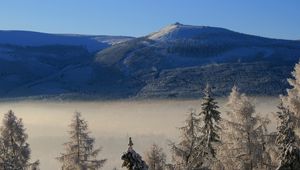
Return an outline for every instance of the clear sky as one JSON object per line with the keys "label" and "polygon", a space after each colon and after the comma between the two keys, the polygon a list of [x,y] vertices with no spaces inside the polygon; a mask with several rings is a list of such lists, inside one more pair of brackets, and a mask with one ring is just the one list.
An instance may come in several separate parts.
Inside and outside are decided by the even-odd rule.
{"label": "clear sky", "polygon": [[53,33],[73,33],[88,34],[111,35],[118,35],[141,36],[158,30],[166,25],[177,22],[193,25],[202,25],[223,27],[240,32],[268,37],[288,39],[300,39],[300,0],[290,0],[286,1],[282,0],[1,0],[0,7],[0,30],[28,30]]}

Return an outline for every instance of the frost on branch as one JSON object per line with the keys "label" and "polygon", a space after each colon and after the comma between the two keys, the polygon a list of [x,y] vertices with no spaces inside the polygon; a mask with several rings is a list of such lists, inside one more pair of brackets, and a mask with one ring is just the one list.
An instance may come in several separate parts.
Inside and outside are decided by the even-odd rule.
{"label": "frost on branch", "polygon": [[255,115],[255,107],[250,100],[245,94],[241,94],[238,90],[236,86],[234,86],[228,100],[227,107],[228,105],[229,110],[227,119],[224,119],[222,123],[223,131],[221,138],[223,143],[220,148],[219,157],[225,169],[263,169],[269,166],[270,162],[269,155],[265,152],[266,136],[267,132],[266,125],[268,122],[268,120]]}
{"label": "frost on branch", "polygon": [[292,120],[291,113],[287,108],[283,106],[282,101],[278,107],[279,110],[281,110],[277,112],[277,115],[279,120],[279,124],[277,128],[278,132],[277,131],[276,143],[278,147],[279,153],[279,160],[280,162],[278,168],[277,166],[277,170],[289,170],[300,169],[300,156],[299,149],[296,145],[296,139],[294,129],[294,123]]}
{"label": "frost on branch", "polygon": [[39,161],[32,163],[29,162],[30,158],[31,151],[28,143],[27,142],[28,136],[25,132],[25,129],[23,124],[22,119],[18,119],[15,115],[13,111],[9,111],[4,115],[3,124],[3,125],[0,129],[1,136],[0,139],[0,169],[9,170],[21,170],[34,169],[38,169]]}
{"label": "frost on branch", "polygon": [[90,170],[90,169],[94,170],[99,169],[103,166],[106,161],[106,159],[97,159],[97,157],[101,149],[94,149],[94,142],[95,142],[94,138],[90,137],[90,132],[88,129],[88,125],[86,121],[82,118],[80,112],[75,112],[74,116],[70,125],[70,129],[69,133],[70,137],[69,142],[68,142],[64,144],[65,148],[65,153],[62,153],[60,157],[56,158],[62,163],[62,169],[65,170]]}

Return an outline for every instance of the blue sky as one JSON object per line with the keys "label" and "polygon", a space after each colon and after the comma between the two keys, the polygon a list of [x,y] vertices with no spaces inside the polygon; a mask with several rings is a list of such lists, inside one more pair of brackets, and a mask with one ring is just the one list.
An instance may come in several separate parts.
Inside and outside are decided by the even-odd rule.
{"label": "blue sky", "polygon": [[53,33],[70,33],[112,35],[120,35],[141,36],[158,30],[166,25],[177,22],[193,25],[202,25],[222,27],[245,33],[275,38],[292,39],[300,39],[300,0],[294,0],[285,1],[281,0],[182,0],[2,0],[0,6],[0,30],[28,30]]}

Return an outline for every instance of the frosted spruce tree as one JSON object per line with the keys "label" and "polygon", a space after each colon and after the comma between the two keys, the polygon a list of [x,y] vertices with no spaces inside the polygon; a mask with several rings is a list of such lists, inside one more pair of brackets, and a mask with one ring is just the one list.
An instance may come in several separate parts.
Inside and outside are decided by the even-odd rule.
{"label": "frosted spruce tree", "polygon": [[27,142],[28,135],[25,133],[25,129],[23,124],[22,119],[18,119],[15,115],[13,111],[9,111],[4,115],[3,124],[0,130],[1,135],[0,140],[0,169],[7,170],[19,170],[38,169],[38,166],[39,162],[37,161],[33,163],[29,163],[31,150],[28,143]]}
{"label": "frosted spruce tree", "polygon": [[145,160],[147,164],[148,165],[150,170],[165,170],[166,164],[166,155],[163,151],[163,149],[156,144],[153,144],[149,150],[145,154]]}
{"label": "frosted spruce tree", "polygon": [[94,142],[95,142],[94,138],[93,138],[89,136],[90,132],[88,129],[88,125],[86,121],[82,118],[80,113],[79,112],[75,112],[74,116],[70,125],[71,130],[69,131],[70,137],[70,141],[64,144],[65,148],[65,153],[62,153],[60,157],[56,158],[62,163],[62,170],[94,170],[99,169],[103,166],[106,161],[106,159],[97,159],[98,153],[99,153],[101,149],[94,149]]}
{"label": "frosted spruce tree", "polygon": [[148,166],[142,158],[133,148],[133,143],[131,137],[129,139],[128,147],[129,145],[127,152],[125,153],[121,156],[121,160],[123,160],[122,168],[123,166],[129,170],[148,170]]}
{"label": "frosted spruce tree", "polygon": [[200,147],[201,149],[199,132],[200,128],[200,121],[196,114],[194,110],[191,110],[185,122],[185,125],[179,129],[181,132],[181,138],[179,143],[177,144],[173,143],[169,144],[171,145],[172,156],[174,163],[174,169],[179,170],[193,170],[201,168],[203,161],[201,156]]}
{"label": "frosted spruce tree", "polygon": [[228,119],[223,119],[222,130],[222,144],[220,148],[219,158],[225,168],[229,170],[240,169],[250,170],[255,169],[264,169],[265,161],[267,156],[264,149],[266,129],[266,125],[268,121],[259,117],[254,115],[255,111],[255,107],[245,94],[240,94],[236,86],[234,86],[228,100],[228,106],[230,110],[228,113]]}
{"label": "frosted spruce tree", "polygon": [[280,162],[278,168],[277,166],[277,170],[293,170],[300,169],[300,154],[299,149],[300,148],[296,147],[294,127],[294,124],[292,120],[291,113],[287,108],[283,106],[282,101],[278,107],[279,111],[280,110],[277,114],[279,122],[279,124],[277,128],[278,132],[277,131],[276,143],[278,147],[279,153],[279,160]]}
{"label": "frosted spruce tree", "polygon": [[[295,131],[297,136],[299,137],[300,133],[300,62],[295,65],[294,70],[292,73],[293,78],[288,79],[289,84],[293,87],[292,88],[287,90],[287,95],[281,97],[283,102],[284,107],[286,107],[290,110],[292,119],[293,122],[294,120],[295,126]],[[298,148],[300,144],[298,142]]]}
{"label": "frosted spruce tree", "polygon": [[201,122],[200,134],[200,148],[201,156],[203,160],[204,164],[203,163],[202,168],[211,168],[215,165],[216,165],[218,161],[217,162],[216,155],[217,147],[220,143],[220,139],[219,134],[220,131],[219,122],[221,118],[220,113],[217,109],[219,108],[216,101],[215,100],[212,96],[211,88],[208,84],[204,91],[204,96],[202,100],[201,109],[201,111],[199,115]]}

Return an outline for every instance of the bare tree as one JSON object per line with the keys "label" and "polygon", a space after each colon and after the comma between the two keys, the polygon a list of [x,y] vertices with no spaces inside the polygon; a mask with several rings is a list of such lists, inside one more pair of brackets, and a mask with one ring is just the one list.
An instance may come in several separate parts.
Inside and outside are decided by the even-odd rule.
{"label": "bare tree", "polygon": [[230,95],[228,101],[228,106],[230,110],[228,113],[228,120],[224,119],[223,122],[222,144],[220,150],[219,156],[225,169],[260,169],[265,165],[264,161],[265,153],[264,147],[265,141],[265,135],[267,132],[266,125],[268,121],[260,117],[254,115],[255,111],[255,107],[252,103],[250,99],[243,94],[239,93],[237,87],[233,87]]}
{"label": "bare tree", "polygon": [[153,144],[149,150],[145,154],[145,160],[147,164],[148,165],[150,170],[164,170],[166,166],[166,155],[163,151],[163,149],[156,144]]}
{"label": "bare tree", "polygon": [[81,114],[79,112],[75,112],[72,122],[70,125],[71,130],[69,131],[70,137],[70,141],[64,144],[65,148],[65,153],[62,153],[60,157],[56,158],[62,163],[62,169],[65,170],[94,170],[99,169],[103,166],[106,161],[106,159],[97,159],[97,157],[101,149],[94,149],[94,142],[95,142],[94,138],[90,137],[89,135],[90,133],[88,129],[88,125],[86,121],[82,118],[81,119]]}
{"label": "bare tree", "polygon": [[190,170],[199,169],[203,163],[202,161],[201,153],[199,148],[201,147],[200,140],[199,132],[200,126],[200,121],[195,112],[195,110],[191,110],[185,122],[185,125],[179,129],[181,132],[181,139],[180,141],[177,145],[173,142],[170,144],[172,153],[173,153],[172,157],[174,162],[174,169],[179,170]]}
{"label": "bare tree", "polygon": [[28,143],[27,142],[28,136],[25,132],[25,129],[22,120],[17,118],[12,110],[9,110],[7,114],[4,115],[3,124],[3,125],[0,129],[1,136],[0,139],[0,169],[9,170],[26,170],[32,168],[38,168],[39,162],[39,161],[32,163],[29,162],[30,158],[30,155],[31,151]]}

